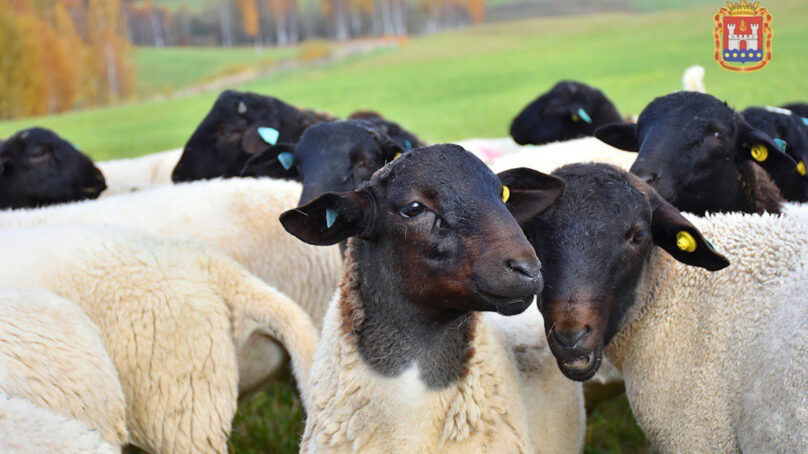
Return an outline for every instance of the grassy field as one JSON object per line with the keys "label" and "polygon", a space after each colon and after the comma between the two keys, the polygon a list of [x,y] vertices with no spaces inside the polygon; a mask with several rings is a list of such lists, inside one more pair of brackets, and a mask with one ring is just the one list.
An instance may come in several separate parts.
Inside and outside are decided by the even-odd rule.
{"label": "grassy field", "polygon": [[[511,117],[537,94],[563,78],[578,79],[602,88],[624,113],[637,113],[654,97],[679,89],[682,70],[691,64],[701,64],[707,69],[706,82],[709,91],[739,108],[755,104],[776,105],[787,101],[808,99],[808,61],[805,50],[807,11],[804,0],[770,0],[766,5],[774,15],[774,61],[761,72],[749,74],[730,73],[719,68],[712,59],[712,16],[719,5],[679,11],[641,14],[622,13],[489,24],[407,41],[401,48],[298,71],[279,73],[239,87],[277,96],[294,104],[313,107],[342,115],[361,108],[373,108],[398,121],[431,142],[446,141],[471,137],[505,137]],[[89,111],[0,123],[0,138],[24,127],[39,125],[53,128],[97,159],[132,156],[181,146],[215,100],[216,92],[191,97],[136,103]],[[295,443],[302,429],[301,410],[290,381],[283,381],[241,403],[231,439],[234,453],[295,452]],[[181,86],[221,72],[230,65],[251,64],[263,58],[251,49],[166,50],[141,52],[140,85],[156,90]],[[623,397],[600,408],[589,420],[586,453],[647,453],[648,448]],[[273,58],[285,51],[266,51]]]}
{"label": "grassy field", "polygon": [[[721,70],[712,59],[712,7],[651,14],[614,14],[481,25],[454,32],[408,40],[399,50],[302,71],[280,73],[254,82],[243,88],[274,95],[295,104],[314,107],[343,115],[359,108],[374,108],[399,121],[430,141],[446,141],[475,136],[505,136],[512,116],[534,96],[561,78],[580,79],[603,89],[624,113],[638,113],[653,97],[679,89],[682,70],[692,64],[703,64],[707,70],[706,83],[710,92],[741,108],[753,104],[773,104],[808,98],[808,61],[805,57],[805,28],[808,12],[803,0],[782,0],[769,6],[775,17],[774,59],[765,70],[745,75]],[[187,98],[124,105],[89,111],[0,123],[0,137],[32,124],[54,128],[97,159],[137,155],[181,146],[213,102],[215,92]],[[203,71],[203,62],[195,66],[188,64],[188,72]],[[222,56],[235,52],[228,50],[209,50]]]}
{"label": "grassy field", "polygon": [[157,94],[168,94],[177,89],[213,78],[257,66],[270,66],[276,61],[296,57],[296,48],[266,48],[257,50],[252,47],[224,49],[218,48],[178,48],[138,48],[136,52],[136,61],[138,70],[137,85],[137,95],[141,97]]}

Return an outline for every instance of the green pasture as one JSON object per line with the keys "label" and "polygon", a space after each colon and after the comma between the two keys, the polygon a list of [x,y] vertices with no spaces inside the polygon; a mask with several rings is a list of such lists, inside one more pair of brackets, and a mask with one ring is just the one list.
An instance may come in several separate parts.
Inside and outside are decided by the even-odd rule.
{"label": "green pasture", "polygon": [[[712,7],[652,13],[620,13],[485,24],[452,32],[407,40],[399,49],[314,68],[279,73],[239,87],[279,97],[297,105],[308,106],[345,115],[356,109],[375,108],[431,141],[448,141],[471,137],[500,137],[507,134],[509,121],[524,104],[560,79],[578,79],[600,87],[614,100],[623,113],[638,113],[653,97],[679,89],[682,71],[691,64],[701,64],[707,69],[706,82],[709,91],[739,108],[754,104],[774,104],[808,98],[808,62],[804,46],[808,11],[803,0],[782,0],[768,5],[774,16],[774,60],[762,71],[746,74],[724,71],[712,59]],[[27,126],[39,125],[55,129],[97,159],[131,156],[182,146],[215,99],[216,93],[206,93],[186,98],[158,100],[0,123],[0,137]],[[246,59],[253,49],[203,49],[195,58],[149,55],[164,52],[185,54],[184,50],[148,51],[138,59],[148,63],[138,71],[143,85],[154,87],[180,85],[193,73],[209,71],[213,60]]]}

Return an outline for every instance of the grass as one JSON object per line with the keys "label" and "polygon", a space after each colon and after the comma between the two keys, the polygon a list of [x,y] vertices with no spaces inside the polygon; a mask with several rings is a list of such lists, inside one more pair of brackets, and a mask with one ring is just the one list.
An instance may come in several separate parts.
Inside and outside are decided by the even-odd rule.
{"label": "grass", "polygon": [[[448,33],[411,39],[395,51],[382,51],[323,66],[272,75],[240,87],[280,97],[292,103],[327,110],[343,116],[356,109],[373,108],[398,121],[431,142],[446,141],[470,137],[500,137],[506,135],[511,117],[531,99],[561,78],[580,79],[603,89],[624,113],[638,113],[653,97],[679,89],[682,70],[693,63],[705,66],[708,91],[740,108],[758,104],[775,105],[808,97],[808,66],[804,46],[808,13],[803,0],[770,0],[766,5],[774,16],[774,59],[765,70],[745,75],[721,70],[712,59],[712,17],[719,4],[702,8],[646,14],[621,13],[486,24]],[[181,146],[210,107],[217,93],[207,93],[193,96],[123,105],[102,109],[0,123],[0,138],[22,128],[37,125],[53,128],[97,159],[132,156]],[[233,453],[292,452],[303,428],[301,410],[289,380],[277,383],[240,404],[233,431],[232,443]],[[252,49],[163,49],[142,54],[141,83],[148,87],[181,86],[219,72],[230,65],[261,60]],[[624,397],[601,406],[589,420],[586,453],[641,453],[650,451],[633,419]]]}
{"label": "grass", "polygon": [[257,50],[251,47],[225,49],[221,48],[186,48],[178,47],[157,49],[155,48],[143,47],[136,50],[136,58],[138,73],[136,90],[140,97],[161,93],[168,94],[180,88],[243,69],[256,66],[267,66],[276,61],[295,57],[297,51],[293,48],[266,48]]}

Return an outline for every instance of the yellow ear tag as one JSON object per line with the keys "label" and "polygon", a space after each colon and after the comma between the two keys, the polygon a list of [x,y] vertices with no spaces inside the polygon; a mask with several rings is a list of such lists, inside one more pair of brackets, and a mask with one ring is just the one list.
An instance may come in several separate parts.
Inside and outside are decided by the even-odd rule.
{"label": "yellow ear tag", "polygon": [[763,162],[767,159],[768,155],[768,150],[765,145],[759,144],[754,146],[751,150],[751,155],[753,159],[759,162]]}
{"label": "yellow ear tag", "polygon": [[575,114],[573,113],[571,116],[571,118],[573,122],[577,122],[579,121],[579,117]]}
{"label": "yellow ear tag", "polygon": [[691,253],[695,251],[697,247],[696,241],[690,233],[686,231],[681,231],[676,234],[676,243],[677,247],[683,251]]}
{"label": "yellow ear tag", "polygon": [[402,154],[403,153],[400,152],[396,153],[393,160],[397,160]]}
{"label": "yellow ear tag", "polygon": [[799,161],[796,167],[796,169],[799,174],[803,176],[806,176],[806,166],[804,162],[803,160]]}
{"label": "yellow ear tag", "polygon": [[507,186],[503,185],[502,190],[502,201],[505,203],[509,200],[510,194],[509,188]]}

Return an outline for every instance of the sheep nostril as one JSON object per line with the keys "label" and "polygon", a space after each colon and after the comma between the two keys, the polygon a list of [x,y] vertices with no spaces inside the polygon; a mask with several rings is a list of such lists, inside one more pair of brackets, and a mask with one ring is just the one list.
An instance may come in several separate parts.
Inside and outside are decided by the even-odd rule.
{"label": "sheep nostril", "polygon": [[591,329],[588,325],[583,327],[574,329],[567,331],[563,331],[555,329],[553,331],[553,335],[557,342],[566,348],[571,349],[575,348],[581,340],[591,332]]}
{"label": "sheep nostril", "polygon": [[541,267],[539,260],[534,260],[530,261],[526,260],[521,261],[517,260],[509,260],[505,263],[508,269],[530,279],[535,279],[540,275]]}

